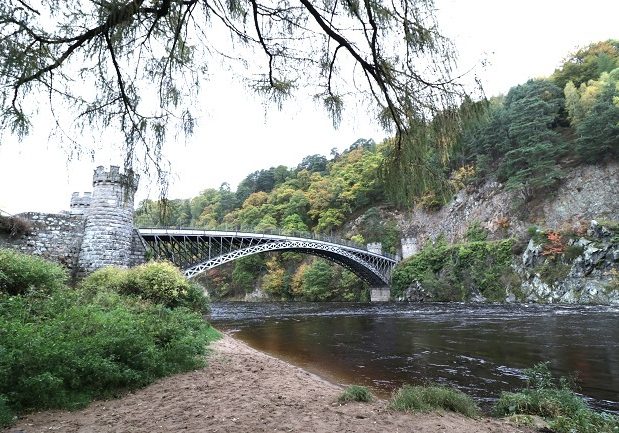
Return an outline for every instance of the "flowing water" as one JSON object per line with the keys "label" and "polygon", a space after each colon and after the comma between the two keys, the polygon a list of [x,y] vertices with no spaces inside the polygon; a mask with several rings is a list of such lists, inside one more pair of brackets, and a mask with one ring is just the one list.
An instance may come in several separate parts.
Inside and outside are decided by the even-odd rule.
{"label": "flowing water", "polygon": [[473,396],[486,408],[503,392],[525,386],[523,369],[548,360],[553,373],[564,376],[576,375],[577,390],[595,407],[619,414],[619,307],[512,305],[424,304],[278,303],[213,303],[211,319],[215,326],[230,332],[256,349],[266,352],[340,383],[367,385],[380,395],[385,396],[404,383],[436,382],[456,387]]}

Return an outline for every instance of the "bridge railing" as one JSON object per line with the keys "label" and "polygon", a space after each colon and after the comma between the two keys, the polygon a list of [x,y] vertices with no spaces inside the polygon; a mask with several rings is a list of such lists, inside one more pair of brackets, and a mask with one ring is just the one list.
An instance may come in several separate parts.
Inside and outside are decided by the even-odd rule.
{"label": "bridge railing", "polygon": [[[232,227],[225,225],[224,226],[208,227],[185,227],[181,226],[167,227],[139,227],[143,229],[163,229],[194,230],[217,231],[231,233],[249,233],[303,238],[310,239],[337,244],[367,251],[367,246],[357,243],[353,241],[331,236],[309,232],[295,231],[280,229],[257,230],[253,228],[241,226]],[[391,259],[396,260],[396,256],[389,253],[382,252],[381,255]]]}

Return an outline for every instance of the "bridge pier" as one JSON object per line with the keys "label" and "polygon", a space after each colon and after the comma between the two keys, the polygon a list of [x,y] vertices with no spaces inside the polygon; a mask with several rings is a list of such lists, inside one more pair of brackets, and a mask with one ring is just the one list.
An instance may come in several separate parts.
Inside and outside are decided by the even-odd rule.
{"label": "bridge pier", "polygon": [[388,302],[390,299],[390,287],[380,287],[376,288],[371,288],[370,297],[370,301],[373,302]]}

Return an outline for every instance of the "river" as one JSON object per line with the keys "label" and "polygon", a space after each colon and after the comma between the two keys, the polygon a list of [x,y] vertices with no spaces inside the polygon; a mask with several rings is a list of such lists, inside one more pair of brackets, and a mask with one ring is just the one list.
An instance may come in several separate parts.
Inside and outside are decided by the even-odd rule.
{"label": "river", "polygon": [[577,375],[575,381],[578,391],[596,408],[619,414],[619,307],[521,305],[480,305],[449,303],[412,304],[300,303],[254,303],[231,302],[212,304],[211,323],[253,347],[343,384],[362,384],[370,387],[379,395],[386,396],[401,384],[433,382],[457,387],[477,399],[487,409],[501,392],[513,390],[525,386],[523,369],[543,361],[549,361],[552,373],[563,376]]}

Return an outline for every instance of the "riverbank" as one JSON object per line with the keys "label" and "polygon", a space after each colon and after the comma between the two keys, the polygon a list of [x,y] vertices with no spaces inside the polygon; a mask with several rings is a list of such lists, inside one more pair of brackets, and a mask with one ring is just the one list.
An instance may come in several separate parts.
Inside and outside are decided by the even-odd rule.
{"label": "riverbank", "polygon": [[98,401],[83,409],[75,412],[53,411],[31,414],[19,420],[17,424],[4,431],[30,433],[57,431],[69,433],[152,432],[182,431],[187,432],[264,432],[268,431],[307,432],[402,432],[406,431],[466,433],[479,432],[513,433],[526,431],[492,419],[471,420],[451,413],[413,414],[398,413],[387,410],[385,400],[380,400],[369,404],[353,403],[342,405],[336,402],[342,388],[290,364],[253,349],[243,343],[226,335],[213,344],[207,367],[193,372],[172,376],[116,400]]}

